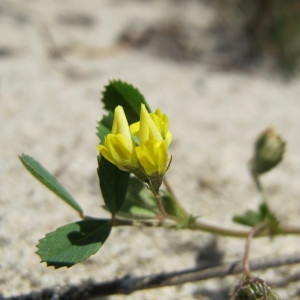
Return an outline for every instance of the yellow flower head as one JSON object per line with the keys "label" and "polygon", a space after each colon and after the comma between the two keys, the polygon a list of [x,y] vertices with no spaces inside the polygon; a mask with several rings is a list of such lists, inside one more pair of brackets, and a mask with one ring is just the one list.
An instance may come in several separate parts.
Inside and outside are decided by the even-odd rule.
{"label": "yellow flower head", "polygon": [[151,176],[155,174],[159,174],[162,175],[166,173],[169,159],[168,154],[168,147],[166,141],[149,140],[137,147],[136,148],[136,154],[138,158],[139,162],[145,171],[147,175]]}
{"label": "yellow flower head", "polygon": [[160,109],[158,109],[154,112],[156,113],[151,113],[150,115],[161,134],[162,138],[166,141],[168,145],[170,144],[172,137],[172,136],[169,130],[169,122],[168,117],[164,114],[161,113]]}
{"label": "yellow flower head", "polygon": [[127,120],[122,106],[117,106],[115,110],[113,123],[112,130],[111,134],[108,134],[105,139],[104,145],[98,145],[97,147],[101,154],[109,161],[115,165],[120,169],[124,171],[129,171],[133,169],[138,168],[138,162],[135,154],[134,145],[131,136],[131,134]]}
{"label": "yellow flower head", "polygon": [[157,109],[155,113],[149,113],[143,103],[141,106],[140,121],[131,125],[130,128],[132,134],[138,138],[138,144],[135,149],[136,149],[136,154],[140,164],[143,168],[146,174],[150,176],[157,174],[163,175],[167,170],[169,160],[168,151],[168,146],[170,142],[172,137],[169,131],[169,124],[167,116]]}
{"label": "yellow flower head", "polygon": [[153,113],[149,113],[146,109],[144,104],[141,105],[140,121],[130,125],[130,129],[131,133],[139,139],[141,144],[141,140],[144,141],[152,138],[156,138],[158,140],[166,140],[168,145],[171,143],[172,136],[169,130],[169,121],[166,115],[161,113],[160,109],[158,109]]}
{"label": "yellow flower head", "polygon": [[132,172],[142,180],[146,181],[157,188],[160,186],[163,176],[167,170],[169,162],[168,147],[171,141],[172,136],[169,130],[169,122],[167,116],[157,109],[155,113],[149,113],[144,104],[141,104],[140,121],[133,124],[129,127],[123,108],[120,106],[116,107],[113,121],[112,132],[106,136],[104,145],[97,145],[101,155],[122,170]]}

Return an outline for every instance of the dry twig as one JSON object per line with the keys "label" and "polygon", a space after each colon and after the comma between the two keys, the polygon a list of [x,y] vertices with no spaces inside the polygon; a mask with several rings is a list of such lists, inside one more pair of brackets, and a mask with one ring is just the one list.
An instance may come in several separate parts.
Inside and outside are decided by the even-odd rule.
{"label": "dry twig", "polygon": [[[128,275],[122,278],[107,282],[100,283],[96,283],[92,281],[88,281],[80,285],[57,288],[47,288],[43,290],[24,295],[5,298],[0,298],[0,300],[48,300],[52,299],[69,300],[74,300],[78,299],[85,300],[96,297],[120,294],[130,294],[139,290],[157,288],[176,285],[226,276],[241,273],[243,270],[242,262],[237,261],[218,266],[206,268],[200,268],[188,269],[167,273],[161,273],[147,276],[135,277]],[[293,255],[271,258],[263,258],[254,260],[249,264],[252,271],[283,266],[300,263],[300,252]]]}

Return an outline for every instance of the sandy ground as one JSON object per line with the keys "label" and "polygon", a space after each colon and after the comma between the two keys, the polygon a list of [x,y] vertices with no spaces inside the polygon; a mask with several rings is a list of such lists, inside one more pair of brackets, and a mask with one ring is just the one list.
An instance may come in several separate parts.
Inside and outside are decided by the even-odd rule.
{"label": "sandy ground", "polygon": [[[3,296],[17,295],[46,287],[80,282],[90,278],[99,281],[109,280],[129,274],[139,275],[194,267],[205,246],[214,239],[210,234],[131,228],[119,228],[114,231],[102,250],[86,262],[68,269],[55,270],[39,263],[35,245],[46,233],[66,223],[78,220],[77,215],[67,206],[34,180],[20,164],[17,156],[24,152],[36,158],[52,171],[75,197],[89,216],[107,216],[100,206],[102,202],[96,172],[96,143],[95,127],[103,112],[99,99],[100,92],[110,79],[120,78],[137,86],[153,108],[159,107],[169,115],[174,139],[171,149],[173,160],[168,177],[179,198],[190,212],[210,222],[236,227],[231,221],[232,215],[257,206],[260,201],[247,171],[247,161],[251,155],[253,141],[259,132],[272,125],[284,136],[288,146],[286,158],[280,167],[264,177],[263,181],[281,220],[293,224],[299,223],[300,204],[299,200],[300,188],[300,140],[299,133],[300,91],[299,78],[286,82],[274,72],[262,71],[261,67],[233,68],[214,50],[217,37],[207,29],[214,19],[214,11],[207,3],[195,0],[183,1],[100,0],[76,1],[1,0],[0,5],[0,105],[1,135],[0,163],[0,290]],[[136,293],[127,297],[117,296],[110,299],[226,299],[222,291],[239,280],[235,277]],[[269,256],[292,253],[298,250],[299,238],[288,236],[272,240],[260,239],[253,242],[252,257]],[[217,238],[217,244],[226,261],[241,259],[244,241],[230,238]],[[266,272],[264,279],[275,281],[297,271],[297,266]],[[298,284],[278,290],[283,299],[297,299]]]}

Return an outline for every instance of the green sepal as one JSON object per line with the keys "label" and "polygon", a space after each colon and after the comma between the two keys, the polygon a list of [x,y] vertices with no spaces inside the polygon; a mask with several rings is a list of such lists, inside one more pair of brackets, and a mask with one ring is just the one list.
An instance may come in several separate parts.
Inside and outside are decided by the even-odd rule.
{"label": "green sepal", "polygon": [[19,158],[26,169],[40,182],[48,188],[55,194],[82,215],[83,212],[82,208],[79,205],[66,189],[58,182],[56,178],[37,161],[33,158],[23,153]]}
{"label": "green sepal", "polygon": [[98,169],[97,169],[100,187],[105,204],[113,216],[119,211],[123,204],[125,199],[128,188],[129,182],[129,172],[122,171],[113,164],[101,156],[98,156]]}
{"label": "green sepal", "polygon": [[250,210],[246,211],[243,215],[235,215],[232,220],[236,223],[248,226],[253,227],[265,221],[269,222],[268,223],[268,229],[270,230],[271,234],[275,234],[279,232],[280,228],[279,227],[279,221],[276,216],[271,210],[265,201],[264,203],[260,204],[258,210],[256,211]]}
{"label": "green sepal", "polygon": [[120,80],[113,80],[106,86],[102,95],[102,99],[101,99],[104,104],[104,108],[109,111],[114,112],[115,108],[120,104],[123,108],[129,124],[139,121],[140,117],[140,112],[141,104],[144,103],[149,113],[151,110],[144,97],[138,89],[130,84]]}
{"label": "green sepal", "polygon": [[54,231],[47,234],[43,239],[39,240],[39,244],[37,245],[38,251],[36,252],[40,257],[42,262],[46,262],[48,266],[52,266],[55,268],[66,267],[70,267],[85,260],[92,255],[94,255],[101,247],[109,236],[112,227],[111,220],[103,219],[85,219],[85,220],[65,225],[58,228]]}

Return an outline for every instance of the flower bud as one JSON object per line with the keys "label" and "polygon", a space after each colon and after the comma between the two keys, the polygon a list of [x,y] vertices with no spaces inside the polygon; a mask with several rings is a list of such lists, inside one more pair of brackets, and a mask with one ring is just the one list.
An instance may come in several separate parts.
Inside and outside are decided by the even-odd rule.
{"label": "flower bud", "polygon": [[236,288],[233,295],[231,299],[234,300],[280,300],[279,296],[271,289],[265,281],[259,278],[249,277],[251,278],[246,278],[242,280],[240,284]]}
{"label": "flower bud", "polygon": [[254,156],[251,161],[251,169],[254,174],[260,175],[270,170],[278,164],[279,164],[283,157],[284,152],[285,148],[285,143],[282,139],[276,132],[273,128],[269,128],[260,134],[255,144],[254,152]]}

